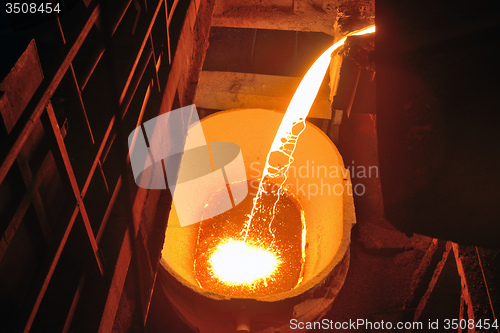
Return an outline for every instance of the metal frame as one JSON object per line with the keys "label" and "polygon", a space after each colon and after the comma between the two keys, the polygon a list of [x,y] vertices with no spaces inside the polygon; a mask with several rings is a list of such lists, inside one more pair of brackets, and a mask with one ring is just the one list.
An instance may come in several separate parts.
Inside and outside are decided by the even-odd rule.
{"label": "metal frame", "polygon": [[[121,250],[114,267],[106,266],[99,246],[117,199],[124,188],[126,169],[122,169],[117,181],[112,188],[107,180],[103,165],[118,136],[121,142],[126,139],[120,127],[134,99],[142,99],[142,106],[135,122],[141,123],[152,92],[159,94],[167,82],[160,82],[159,70],[169,71],[175,51],[171,49],[169,29],[179,0],[174,0],[169,13],[170,0],[144,0],[144,11],[139,8],[133,30],[135,34],[139,16],[146,22],[141,45],[133,55],[125,84],[119,89],[120,93],[116,102],[117,109],[111,113],[103,138],[99,141],[95,136],[88,114],[100,110],[88,110],[82,92],[88,88],[90,78],[103,59],[103,55],[112,48],[113,38],[127,12],[133,9],[132,0],[126,0],[106,31],[100,23],[108,18],[99,0],[93,0],[86,9],[83,22],[73,41],[67,41],[59,16],[54,14],[63,46],[62,57],[53,73],[46,76],[9,136],[5,145],[7,154],[3,156],[0,168],[0,184],[7,180],[13,167],[19,166],[23,170],[26,192],[0,240],[0,262],[8,249],[30,205],[34,204],[49,250],[39,268],[23,306],[23,312],[19,324],[24,332],[29,332],[34,322],[73,227],[78,218],[82,218],[86,233],[80,237],[85,237],[93,254],[80,280],[64,323],[63,332],[69,331],[89,271],[97,269],[101,277],[111,283],[109,287],[112,294],[117,275],[123,285],[133,249],[132,239],[137,235],[137,230],[130,222],[121,241]],[[78,111],[86,122],[84,126],[90,142],[96,147],[94,157],[83,186],[79,186],[65,141],[66,128],[60,126],[50,100],[68,72],[80,107]],[[72,214],[59,224],[59,230],[49,230],[38,189],[47,175],[52,154],[55,158],[60,177],[66,181],[73,196]],[[28,163],[23,163],[20,154],[36,124],[41,119],[46,137],[50,142],[50,149],[36,173],[32,175]],[[84,201],[96,173],[104,181],[109,197],[104,214],[98,223],[99,227],[95,233],[87,212],[89,208]],[[73,64],[90,32],[95,26],[109,43],[104,47],[95,47],[95,57],[88,59],[86,72],[77,76]],[[164,49],[155,54],[153,27],[162,14],[166,23],[167,39]],[[111,331],[118,301],[108,296],[99,331]],[[138,94],[140,85],[146,81],[147,87],[145,95]],[[126,156],[122,157],[125,166]],[[110,300],[115,303],[109,307]]]}

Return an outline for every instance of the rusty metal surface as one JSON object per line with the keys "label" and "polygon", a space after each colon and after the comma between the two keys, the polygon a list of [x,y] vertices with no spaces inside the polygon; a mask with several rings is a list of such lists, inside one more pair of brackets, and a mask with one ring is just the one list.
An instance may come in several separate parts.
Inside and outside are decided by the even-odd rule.
{"label": "rusty metal surface", "polygon": [[27,105],[43,79],[43,75],[34,39],[28,45],[26,49],[10,72],[3,80],[0,84],[0,91],[4,91],[9,100],[9,110],[0,109],[4,121],[6,126],[7,132],[11,132]]}
{"label": "rusty metal surface", "polygon": [[38,89],[34,97],[23,112],[23,116],[22,123],[17,126],[13,131],[14,139],[9,137],[8,148],[8,153],[3,160],[0,169],[0,183],[3,182],[8,172],[27,140],[41,114],[44,110],[54,92],[61,81],[72,60],[75,56],[89,31],[97,19],[99,12],[99,7],[96,0],[93,6],[89,7],[88,18],[79,34],[72,44],[67,47],[64,53],[63,59],[60,66],[53,75],[47,76]]}
{"label": "rusty metal surface", "polygon": [[[27,47],[10,72],[3,80],[0,84],[0,91],[4,92],[2,99],[2,105],[0,105],[0,111],[7,133],[11,132],[35,92],[43,79],[43,75],[36,47],[35,41],[31,40]],[[20,170],[24,184],[27,188],[31,185],[33,178],[29,163],[33,153],[39,145],[43,136],[40,122],[37,122],[36,127],[29,137],[26,145],[20,153],[17,159],[17,165]],[[46,213],[37,188],[28,195],[35,209],[41,230],[48,242],[50,242],[52,236]],[[24,216],[24,212],[15,216],[16,221],[10,223],[4,237],[2,239],[2,251],[0,251],[0,258],[2,257],[13,235],[12,231],[18,228],[20,220],[18,218]],[[23,207],[27,208],[25,199]]]}
{"label": "rusty metal surface", "polygon": [[[6,93],[1,94],[2,114],[8,133],[2,143],[4,153],[0,170],[1,200],[8,199],[3,190],[11,190],[12,175],[25,151],[37,153],[36,160],[20,165],[26,188],[17,201],[0,245],[0,265],[7,265],[4,255],[8,250],[17,251],[19,247],[7,248],[19,238],[18,227],[24,227],[31,205],[35,208],[40,226],[45,233],[46,250],[41,254],[31,281],[29,275],[22,280],[30,284],[19,310],[19,316],[0,320],[0,330],[13,328],[27,332],[49,326],[51,331],[71,331],[75,326],[87,331],[110,331],[115,324],[117,312],[123,319],[124,311],[140,311],[143,323],[147,316],[157,263],[155,258],[160,251],[166,218],[155,217],[155,196],[128,190],[128,177],[123,171],[126,161],[126,149],[116,147],[125,145],[126,128],[141,122],[143,118],[157,115],[160,110],[166,111],[162,89],[170,82],[170,89],[182,84],[183,100],[192,99],[194,92],[188,83],[196,80],[205,51],[199,52],[199,47],[206,49],[206,42],[192,43],[195,34],[208,34],[213,3],[209,1],[192,1],[188,11],[185,2],[176,1],[173,6],[165,0],[148,0],[131,5],[132,1],[100,4],[98,0],[84,2],[80,24],[68,24],[68,17],[56,15],[52,23],[59,34],[55,39],[61,44],[60,57],[53,57],[54,70],[43,79],[30,81],[34,88],[28,86],[17,89],[21,93],[34,95],[30,102],[17,103],[14,95]],[[106,89],[106,84],[122,84],[115,76],[103,74],[102,67],[113,70],[113,41],[124,37],[123,26],[129,25],[132,13],[135,17],[134,28],[126,31],[140,35],[141,41],[133,45],[129,53],[119,57],[126,62],[125,80],[114,102],[116,108],[105,109],[87,92]],[[55,172],[58,186],[65,196],[58,205],[59,215],[45,201]],[[121,303],[122,293],[135,293],[136,286],[126,282],[133,275],[144,281],[137,292],[142,296],[132,309]],[[68,265],[68,255],[83,269],[73,289],[71,280],[54,290],[54,284],[73,270]],[[136,213],[134,223],[119,223],[115,207],[119,201],[123,214],[131,216],[131,206],[120,202],[135,197]],[[176,65],[164,59],[174,54],[184,57],[191,52],[194,60],[190,68],[183,68],[184,59],[176,59]],[[76,251],[70,240],[77,240],[90,250],[90,257],[84,251]],[[43,140],[38,150],[29,139],[40,132]],[[165,24],[167,31],[165,43],[156,26]],[[61,314],[50,313],[65,304],[60,302],[69,302]],[[45,224],[44,210],[50,208],[50,220]],[[180,73],[172,77],[168,75],[171,66]],[[80,113],[81,123],[75,122],[75,113]],[[44,190],[41,199],[36,196],[40,187]],[[170,207],[169,198],[161,207]],[[60,170],[55,169],[53,154]],[[75,137],[75,133],[83,133],[83,138]],[[89,310],[93,313],[90,317],[85,315]],[[114,99],[111,92],[106,99]],[[149,211],[141,216],[141,209]],[[39,119],[45,123],[43,130]],[[101,37],[106,43],[98,42]]]}

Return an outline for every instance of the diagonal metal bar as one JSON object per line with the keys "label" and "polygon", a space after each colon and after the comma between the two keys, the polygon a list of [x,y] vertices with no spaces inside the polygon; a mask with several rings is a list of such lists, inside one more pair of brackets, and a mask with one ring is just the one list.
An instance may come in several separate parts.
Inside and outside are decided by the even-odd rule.
{"label": "diagonal metal bar", "polygon": [[167,44],[168,60],[168,64],[171,65],[172,63],[171,47],[170,42],[170,37],[169,26],[168,17],[169,17],[167,1],[169,0],[164,0],[165,14],[166,20],[165,18],[166,25],[165,30],[166,28]]}
{"label": "diagonal metal bar", "polygon": [[47,154],[38,171],[35,176],[32,180],[24,196],[8,226],[0,240],[0,261],[1,261],[19,226],[34,197],[36,194],[39,187],[46,175],[48,171],[49,167],[49,158],[50,154]]}
{"label": "diagonal metal bar", "polygon": [[[120,176],[115,187],[111,198],[109,202],[105,213],[100,225],[98,233],[96,237],[97,244],[99,244],[108,221],[110,217],[120,191],[122,183],[122,176]],[[72,302],[67,314],[64,326],[62,332],[65,333],[70,330],[72,321],[80,298],[84,287],[87,274],[85,272],[80,279],[77,289],[73,297]]]}
{"label": "diagonal metal bar", "polygon": [[140,71],[133,83],[129,88],[128,92],[126,95],[124,100],[120,103],[121,115],[121,119],[124,118],[139,86],[150,61],[152,56],[152,49],[149,49],[145,56],[141,62]]}
{"label": "diagonal metal bar", "polygon": [[35,280],[33,289],[35,290],[33,298],[26,301],[25,306],[29,309],[27,319],[24,325],[23,333],[28,333],[30,330],[49,284],[66,243],[79,211],[77,204],[76,206],[67,225],[66,225],[60,238],[60,242],[55,247],[50,250],[41,266],[39,278]]}
{"label": "diagonal metal bar", "polygon": [[58,150],[57,152],[62,159],[66,173],[70,182],[72,190],[77,201],[84,224],[94,255],[97,264],[101,274],[104,274],[104,269],[95,238],[81,195],[73,170],[68,153],[67,152],[65,144],[59,128],[55,114],[51,104],[47,105],[47,113]]}
{"label": "diagonal metal bar", "polygon": [[70,65],[71,76],[72,84],[73,82],[73,87],[75,90],[78,96],[78,102],[80,107],[80,111],[85,121],[86,126],[87,130],[87,133],[92,144],[96,143],[94,137],[93,133],[87,114],[86,108],[84,103],[76,76],[74,70],[73,65]]}
{"label": "diagonal metal bar", "polygon": [[150,23],[146,32],[143,39],[135,60],[131,69],[128,77],[119,99],[120,105],[124,99],[138,64],[149,38],[149,35],[155,22],[163,1],[161,0],[157,3],[155,11],[151,18]]}
{"label": "diagonal metal bar", "polygon": [[[16,134],[12,133],[11,140],[6,148],[8,152],[1,165],[0,170],[0,183],[2,183],[7,175],[11,167],[16,160],[22,148],[33,129],[37,120],[41,115],[53,94],[57,88],[86,37],[99,16],[100,12],[100,7],[95,0],[88,9],[87,18],[83,27],[73,43],[71,45],[67,44],[63,59],[60,65],[55,73],[43,80],[35,95],[30,102],[25,111],[27,120],[23,124],[19,124],[15,128]],[[22,125],[22,128],[17,127]]]}
{"label": "diagonal metal bar", "polygon": [[[33,194],[32,203],[36,213],[38,220],[39,225],[47,243],[50,244],[52,240],[52,233],[51,228],[48,221],[46,212],[42,202],[41,196],[36,189]],[[27,159],[22,153],[18,158],[18,165],[20,169],[24,183],[28,189],[33,180],[33,175]]]}
{"label": "diagonal metal bar", "polygon": [[109,137],[114,127],[116,117],[113,115],[108,126],[102,141],[100,145],[97,153],[95,157],[92,165],[84,185],[81,192],[81,197],[84,198],[85,196],[95,171],[99,164],[102,153],[105,147]]}
{"label": "diagonal metal bar", "polygon": [[156,78],[158,92],[161,92],[160,86],[160,82],[158,74],[158,70],[156,66],[157,62],[157,58],[154,49],[154,44],[153,40],[152,31],[149,35],[150,42],[152,51],[153,65],[154,63],[153,69],[155,72],[155,80]]}

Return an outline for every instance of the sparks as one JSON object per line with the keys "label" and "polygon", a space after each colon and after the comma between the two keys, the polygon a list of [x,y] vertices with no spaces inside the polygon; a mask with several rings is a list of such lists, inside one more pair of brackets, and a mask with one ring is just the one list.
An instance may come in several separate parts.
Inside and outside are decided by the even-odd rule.
{"label": "sparks", "polygon": [[[263,185],[265,181],[271,181],[282,188],[287,179],[287,174],[289,167],[293,162],[293,155],[299,136],[305,129],[305,120],[316,97],[327,69],[330,63],[331,54],[339,49],[345,42],[348,37],[367,34],[375,32],[375,25],[350,33],[335,43],[329,48],[314,62],[301,81],[289,104],[269,151],[261,180],[252,210],[246,223],[245,229],[242,232],[246,242],[252,220],[257,211],[261,208],[261,200],[263,193],[267,193]],[[270,222],[268,228],[272,235],[272,229],[271,225],[274,219],[276,204],[279,199],[279,189],[278,196],[273,208],[273,218]]]}
{"label": "sparks", "polygon": [[248,244],[242,241],[229,240],[220,244],[216,249],[210,258],[209,262],[211,266],[215,277],[223,282],[227,284],[252,284],[260,280],[271,277],[279,265],[280,261],[276,254],[270,251],[260,247]]}
{"label": "sparks", "polygon": [[[262,177],[259,183],[257,194],[252,200],[251,211],[244,221],[223,240],[212,241],[215,236],[213,232],[214,225],[208,224],[207,229],[201,228],[198,238],[195,266],[198,284],[211,290],[220,291],[232,295],[245,296],[259,294],[264,292],[268,293],[270,289],[281,291],[276,285],[281,286],[289,275],[296,279],[283,290],[292,289],[301,282],[305,259],[306,234],[304,211],[300,212],[302,224],[301,235],[301,247],[284,246],[281,237],[277,240],[273,224],[276,218],[278,225],[285,225],[283,214],[277,207],[281,197],[288,197],[283,186],[287,179],[287,172],[293,161],[293,155],[299,136],[305,129],[305,120],[315,99],[330,62],[331,54],[339,49],[349,36],[367,34],[375,31],[375,27],[371,26],[362,30],[352,32],[334,44],[319,57],[305,75],[291,100],[268,153]],[[297,257],[300,264],[299,270],[293,264],[295,259],[287,257],[292,254]],[[249,236],[250,226],[254,218],[254,228]],[[244,209],[245,215],[250,209],[250,204]],[[264,194],[272,194],[272,198]],[[289,271],[296,272],[291,275]],[[226,217],[223,221],[227,224]],[[274,284],[270,288],[268,284]]]}

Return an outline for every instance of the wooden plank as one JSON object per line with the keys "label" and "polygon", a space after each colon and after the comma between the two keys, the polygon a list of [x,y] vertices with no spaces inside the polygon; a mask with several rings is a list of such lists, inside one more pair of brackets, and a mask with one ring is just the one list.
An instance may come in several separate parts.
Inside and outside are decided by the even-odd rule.
{"label": "wooden plank", "polygon": [[[216,11],[213,18],[213,26],[255,29],[265,29],[295,31],[303,31],[322,32],[334,36],[339,33],[335,29],[334,24],[336,17],[336,10],[326,11],[318,10],[317,6],[311,1],[305,1],[297,0],[291,4],[290,8],[281,7],[282,10],[270,10],[264,6],[256,6],[250,10],[244,6],[234,7],[234,10],[225,10],[230,7],[223,6],[220,1],[216,1]],[[297,11],[297,2],[300,2],[300,9]],[[242,2],[245,0],[236,0]],[[255,2],[253,0],[248,3]]]}
{"label": "wooden plank", "polygon": [[[197,88],[195,103],[197,107],[220,110],[225,110],[239,108],[259,108],[270,109],[284,112],[302,78],[256,74],[229,72],[207,71],[202,71]],[[332,114],[330,109],[329,94],[329,85],[323,84],[320,89],[317,97],[309,113],[309,117],[315,118],[330,119]]]}
{"label": "wooden plank", "polygon": [[233,11],[238,9],[238,7],[259,7],[273,9],[279,8],[279,10],[284,11],[288,11],[292,12],[294,7],[294,0],[264,0],[266,1],[258,0],[218,0],[216,6],[216,15],[222,14],[228,10],[232,9]]}

